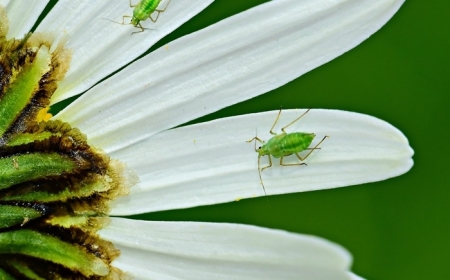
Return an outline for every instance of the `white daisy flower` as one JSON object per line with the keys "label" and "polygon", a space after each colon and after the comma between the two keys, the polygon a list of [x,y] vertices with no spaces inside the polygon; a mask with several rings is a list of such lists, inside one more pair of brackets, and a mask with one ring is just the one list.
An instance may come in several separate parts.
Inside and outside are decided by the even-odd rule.
{"label": "white daisy flower", "polygon": [[[125,0],[81,1],[62,0],[55,5],[35,31],[56,37],[46,53],[57,53],[59,41],[72,51],[70,67],[50,99],[53,104],[86,91],[82,96],[53,118],[71,124],[87,136],[89,145],[104,150],[110,157],[126,164],[140,178],[127,196],[120,197],[111,204],[111,215],[126,215],[220,203],[264,195],[261,180],[268,195],[340,187],[382,180],[402,174],[411,168],[413,152],[403,134],[388,123],[370,116],[343,111],[314,109],[288,128],[287,132],[302,131],[317,134],[312,146],[325,136],[329,136],[306,161],[307,166],[295,168],[279,166],[276,162],[259,177],[257,157],[252,144],[246,143],[258,130],[258,137],[267,141],[272,135],[268,133],[279,111],[231,117],[200,124],[176,127],[189,121],[272,90],[331,60],[356,46],[384,25],[402,5],[403,0],[274,0],[224,20],[209,27],[171,42],[103,81],[99,81],[134,60],[160,39],[207,7],[212,0],[164,1],[159,5],[169,5],[156,22],[143,21],[144,32],[133,34],[138,27],[115,24],[133,12]],[[138,279],[299,279],[362,279],[350,272],[351,255],[340,246],[320,238],[245,225],[181,222],[158,222],[111,218],[111,223],[98,232],[100,238],[111,242],[120,252],[119,257],[104,253],[113,259],[111,265],[126,274],[114,273],[105,260],[95,260],[88,270],[76,265],[68,268],[84,276],[126,275]],[[21,38],[31,29],[47,3],[43,1],[3,1],[9,23],[7,38]],[[298,117],[305,110],[287,110],[282,112],[276,131]],[[0,274],[27,270],[13,259],[12,263],[0,264]],[[18,160],[11,156],[10,170],[17,173],[22,161],[21,153]],[[0,234],[0,254],[13,253],[1,248],[6,239]],[[24,220],[18,227],[33,223]],[[87,250],[97,251],[94,243]]]}

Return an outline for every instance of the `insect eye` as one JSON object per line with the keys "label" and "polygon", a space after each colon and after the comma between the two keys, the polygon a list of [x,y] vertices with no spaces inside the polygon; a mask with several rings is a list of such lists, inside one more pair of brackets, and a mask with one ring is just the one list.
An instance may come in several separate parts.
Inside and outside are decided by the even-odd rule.
{"label": "insect eye", "polygon": [[262,149],[261,148],[261,147],[262,146],[258,147],[258,150]]}

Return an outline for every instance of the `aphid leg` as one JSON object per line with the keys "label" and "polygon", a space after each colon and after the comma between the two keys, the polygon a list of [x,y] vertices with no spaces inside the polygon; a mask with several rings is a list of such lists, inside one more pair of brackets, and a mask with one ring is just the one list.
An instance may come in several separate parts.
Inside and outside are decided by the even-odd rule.
{"label": "aphid leg", "polygon": [[155,23],[157,20],[160,14],[160,13],[165,12],[165,11],[170,3],[172,1],[170,0],[169,0],[164,9],[155,9],[155,12],[157,12],[156,18],[154,20],[151,15],[149,16],[150,20],[151,20]]}
{"label": "aphid leg", "polygon": [[261,156],[259,154],[258,159],[258,168],[260,180],[262,186],[265,194],[267,197],[267,195],[264,184],[263,183],[261,174],[260,161]]}
{"label": "aphid leg", "polygon": [[281,114],[282,109],[280,106],[280,111],[279,111],[275,121],[272,127],[271,128],[270,133],[273,135],[278,135],[274,132],[273,131],[273,130],[278,121],[279,118]]}
{"label": "aphid leg", "polygon": [[271,167],[272,166],[272,162],[271,157],[270,155],[267,155],[269,160],[269,165],[262,168],[261,171],[263,171],[263,170]]}
{"label": "aphid leg", "polygon": [[[280,159],[280,165],[283,166],[291,166],[304,165],[308,165],[305,163],[300,163],[284,164],[283,161],[284,157],[283,155]],[[300,156],[296,153],[295,153],[297,157],[301,160]]]}
{"label": "aphid leg", "polygon": [[131,33],[134,34],[144,32],[144,29],[140,23],[138,23],[134,26],[137,28],[139,28],[142,30],[133,32]]}
{"label": "aphid leg", "polygon": [[258,142],[263,143],[265,142],[263,141],[257,137],[255,137],[245,142],[249,143],[255,140],[255,146],[254,148],[257,153],[258,150],[256,148],[256,141],[260,141]]}
{"label": "aphid leg", "polygon": [[[319,146],[318,148],[316,144],[316,147],[311,147],[313,148],[309,147],[304,150],[312,150],[321,149]],[[315,135],[316,134],[312,133],[309,135],[314,135],[315,138]]]}
{"label": "aphid leg", "polygon": [[171,1],[172,0],[169,0],[167,3],[165,8],[163,9],[156,9],[156,11],[162,12],[166,12],[165,11],[167,8]]}
{"label": "aphid leg", "polygon": [[125,18],[132,18],[132,16],[128,16],[126,15],[122,17],[122,23],[120,24],[125,25]]}
{"label": "aphid leg", "polygon": [[130,7],[134,7],[138,4],[134,5],[133,5],[131,0],[129,0],[129,3]]}
{"label": "aphid leg", "polygon": [[325,139],[329,137],[330,136],[326,136],[313,148],[307,148],[310,149],[309,153],[303,158],[296,153],[297,157],[302,161],[304,161],[313,151],[313,150],[317,149],[321,149],[317,147],[325,140]]}
{"label": "aphid leg", "polygon": [[287,125],[285,126],[281,129],[282,131],[282,132],[286,133],[285,130],[288,127],[296,122],[311,110],[309,109],[300,116]]}

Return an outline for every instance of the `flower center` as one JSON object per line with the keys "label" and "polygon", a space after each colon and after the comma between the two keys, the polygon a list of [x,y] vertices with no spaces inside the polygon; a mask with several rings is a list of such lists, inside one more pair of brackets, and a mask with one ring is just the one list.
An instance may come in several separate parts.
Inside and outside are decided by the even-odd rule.
{"label": "flower center", "polygon": [[43,279],[58,278],[96,278],[121,276],[120,271],[111,267],[110,262],[119,255],[119,251],[109,242],[99,238],[96,232],[107,223],[108,205],[110,201],[127,192],[122,174],[124,167],[121,163],[110,159],[106,154],[88,144],[85,135],[68,124],[57,120],[48,120],[52,117],[47,112],[50,102],[50,98],[69,66],[70,52],[60,45],[52,50],[51,40],[44,35],[27,35],[23,40],[6,39],[5,32],[1,30],[0,35],[0,279],[21,278]]}

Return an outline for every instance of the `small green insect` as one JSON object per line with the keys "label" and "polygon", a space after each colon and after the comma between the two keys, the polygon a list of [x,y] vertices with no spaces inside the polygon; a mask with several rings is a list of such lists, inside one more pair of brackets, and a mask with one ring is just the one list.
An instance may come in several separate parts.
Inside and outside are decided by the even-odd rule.
{"label": "small green insect", "polygon": [[[131,18],[130,24],[134,25],[133,26],[141,29],[140,31],[134,32],[131,34],[137,33],[144,32],[144,29],[149,29],[142,27],[140,21],[144,21],[148,18],[154,22],[158,20],[160,13],[164,12],[167,8],[171,0],[169,0],[165,8],[163,9],[157,9],[162,0],[143,0],[135,5],[131,4],[131,0],[129,1],[130,7],[134,7],[133,12],[133,16],[124,15],[122,19],[122,23],[115,22],[120,24],[125,25],[125,18]],[[152,18],[152,14],[156,12],[156,18]]]}
{"label": "small green insect", "polygon": [[15,157],[12,158],[13,166],[15,169],[19,169],[19,163],[17,158]]}
{"label": "small green insect", "polygon": [[[314,151],[312,150],[321,149],[317,147],[329,136],[325,136],[315,147],[309,149],[309,147],[316,135],[312,133],[299,132],[287,133],[285,129],[295,123],[307,113],[311,110],[310,109],[281,129],[282,133],[280,134],[273,132],[273,130],[281,114],[282,109],[281,108],[271,129],[270,132],[274,136],[266,143],[258,137],[255,137],[247,141],[249,143],[255,140],[255,150],[258,154],[258,167],[259,175],[265,194],[267,195],[264,185],[262,181],[261,172],[266,169],[272,166],[272,161],[271,157],[280,158],[280,166],[288,166],[307,165],[303,161]],[[288,156],[294,153],[301,162],[299,163],[293,163],[287,164],[283,163],[284,157]],[[267,155],[269,160],[269,165],[262,168],[260,166],[260,158]],[[311,150],[304,158],[297,154],[305,150]],[[256,148],[256,141],[257,141],[263,144],[260,148]]]}

